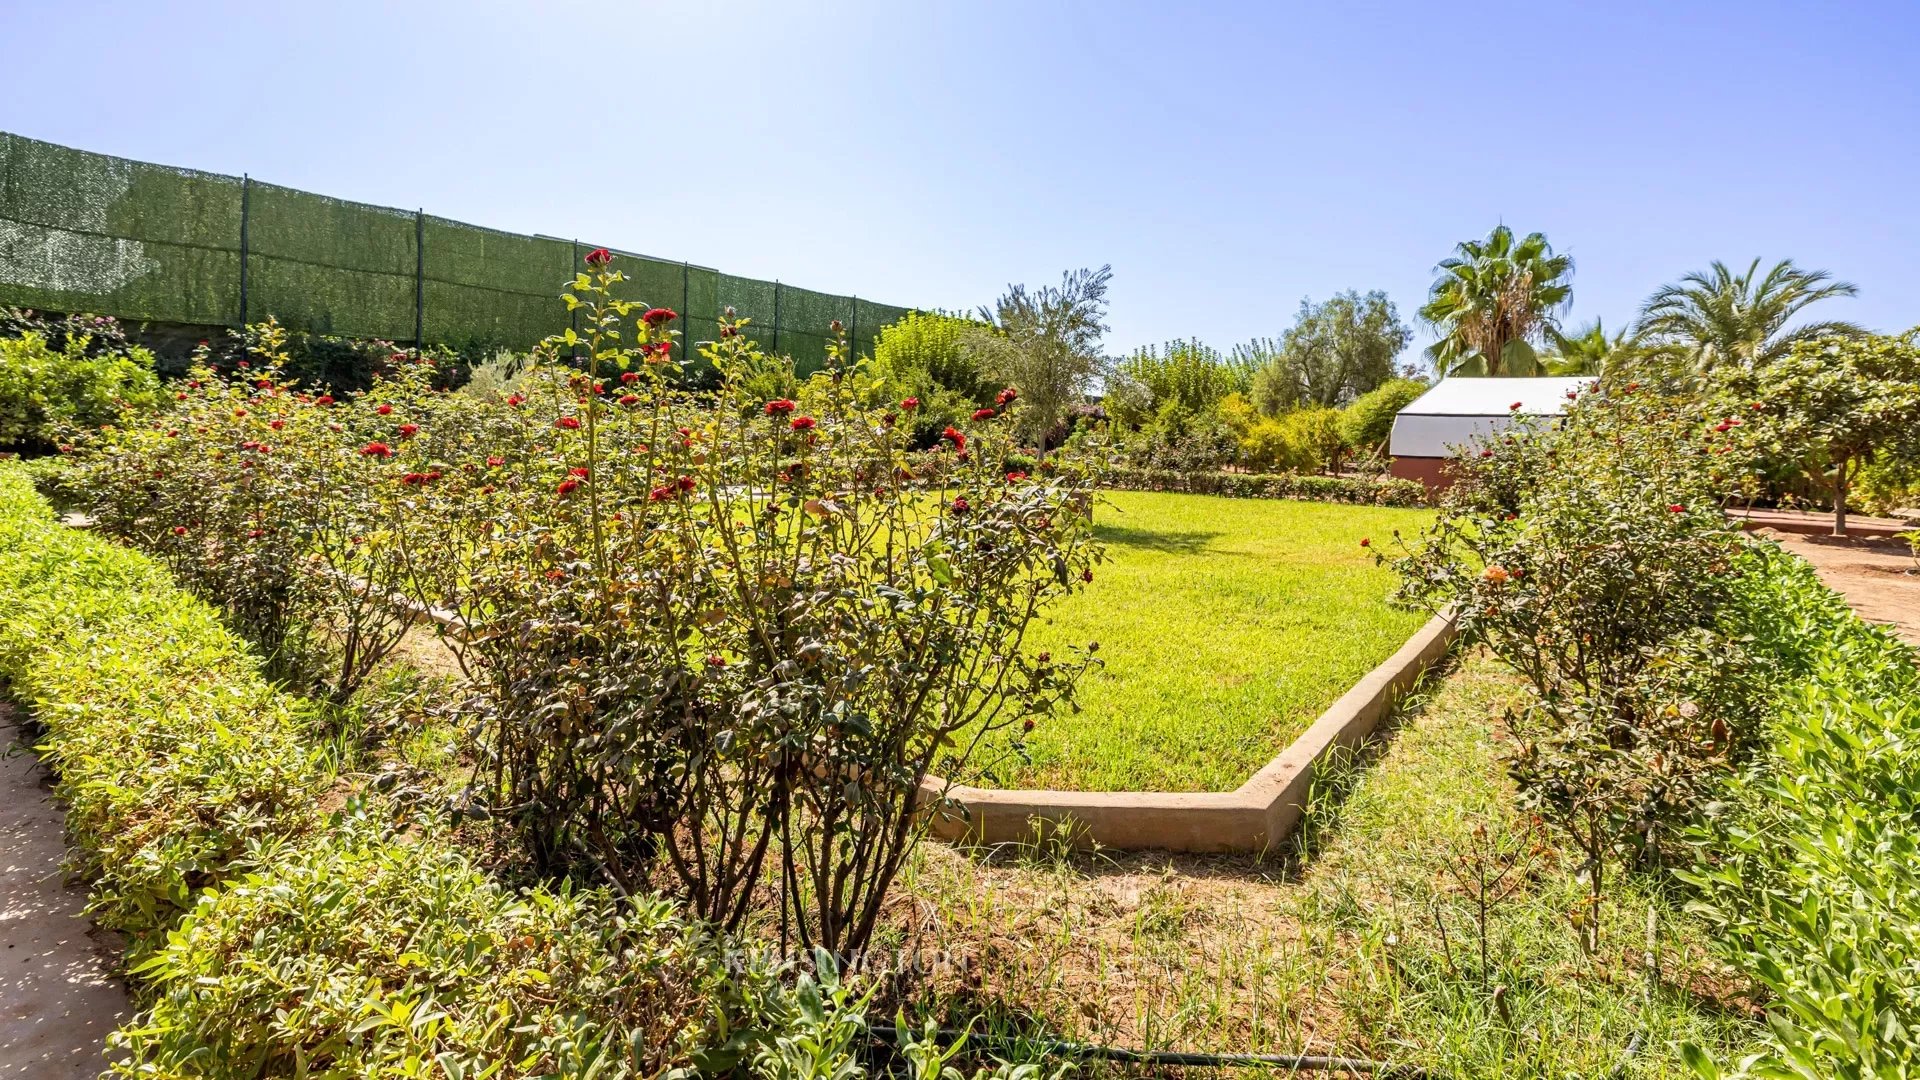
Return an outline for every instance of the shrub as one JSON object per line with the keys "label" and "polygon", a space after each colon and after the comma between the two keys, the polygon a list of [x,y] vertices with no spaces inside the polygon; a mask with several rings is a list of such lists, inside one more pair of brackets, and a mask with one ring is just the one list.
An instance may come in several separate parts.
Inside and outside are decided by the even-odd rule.
{"label": "shrub", "polygon": [[104,925],[130,935],[136,956],[156,946],[166,928],[254,841],[304,832],[315,823],[314,803],[328,779],[308,739],[308,714],[260,680],[255,663],[206,607],[175,592],[163,571],[147,558],[57,525],[49,509],[14,469],[0,470],[0,596],[0,671],[47,729],[42,749],[56,773],[79,869],[94,881],[93,915]]}
{"label": "shrub", "polygon": [[1740,536],[1723,516],[1717,495],[1738,467],[1729,457],[1708,452],[1721,442],[1697,407],[1644,394],[1586,396],[1553,428],[1523,423],[1458,463],[1460,479],[1445,495],[1439,520],[1396,561],[1404,598],[1433,610],[1453,607],[1465,639],[1485,644],[1530,682],[1528,705],[1508,718],[1516,738],[1509,763],[1525,804],[1574,841],[1582,855],[1593,909],[1583,924],[1594,934],[1607,862],[1617,856],[1636,866],[1656,865],[1671,855],[1678,829],[1694,819],[1728,769],[1750,754],[1756,742],[1760,691],[1741,638],[1723,625],[1742,565]]}
{"label": "shrub", "polygon": [[[1769,990],[1769,1051],[1742,1062],[1741,1075],[1790,1077],[1899,1076],[1920,1054],[1920,860],[1913,824],[1920,812],[1920,657],[1883,631],[1863,623],[1798,559],[1774,557],[1743,583],[1742,618],[1784,685],[1765,755],[1725,792],[1729,809],[1695,831],[1705,861],[1685,878],[1701,891],[1694,908],[1719,926],[1718,940],[1734,964]],[[1695,1047],[1685,1054],[1703,1077],[1720,1071]]]}
{"label": "shrub", "polygon": [[1342,438],[1347,447],[1357,452],[1381,449],[1389,438],[1395,418],[1401,410],[1425,393],[1428,387],[1424,380],[1399,378],[1383,384],[1357,398],[1341,411],[1340,424]]}
{"label": "shrub", "polygon": [[96,352],[89,334],[70,335],[58,349],[40,331],[28,331],[17,337],[0,337],[0,444],[32,449],[49,449],[63,441],[71,430],[118,422],[124,413],[152,408],[159,394],[151,353],[137,346],[121,351]]}

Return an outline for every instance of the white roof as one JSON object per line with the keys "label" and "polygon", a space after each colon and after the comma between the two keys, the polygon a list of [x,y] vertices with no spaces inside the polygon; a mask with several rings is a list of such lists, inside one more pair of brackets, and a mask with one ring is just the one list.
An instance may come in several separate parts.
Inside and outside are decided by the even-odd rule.
{"label": "white roof", "polygon": [[1549,416],[1560,414],[1573,402],[1568,393],[1588,391],[1596,381],[1591,377],[1456,377],[1443,380],[1397,413],[1388,450],[1393,457],[1448,457],[1504,430],[1520,415]]}
{"label": "white roof", "polygon": [[[1591,376],[1561,377],[1456,377],[1442,380],[1401,410],[1399,415],[1450,416],[1506,416],[1515,412],[1531,415],[1558,415],[1571,403],[1567,393],[1589,389],[1597,381]],[[1516,401],[1522,406],[1517,410],[1510,408]]]}

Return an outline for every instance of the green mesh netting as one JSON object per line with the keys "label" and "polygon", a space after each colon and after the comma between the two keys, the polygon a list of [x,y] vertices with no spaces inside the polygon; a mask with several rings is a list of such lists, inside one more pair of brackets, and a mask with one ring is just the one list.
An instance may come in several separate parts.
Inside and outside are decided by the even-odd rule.
{"label": "green mesh netting", "polygon": [[[559,294],[592,244],[507,233],[406,211],[356,203],[238,178],[147,164],[0,133],[0,304],[173,323],[234,326],[271,315],[293,328],[410,343],[415,336],[465,349],[526,348],[570,324]],[[870,352],[878,330],[908,310],[614,250],[628,279],[617,290],[621,297],[677,309],[691,358],[728,305],[750,320],[749,335],[765,349],[791,355],[802,372],[820,367],[835,319],[844,323],[856,352]],[[244,313],[241,302],[243,216],[246,248]]]}

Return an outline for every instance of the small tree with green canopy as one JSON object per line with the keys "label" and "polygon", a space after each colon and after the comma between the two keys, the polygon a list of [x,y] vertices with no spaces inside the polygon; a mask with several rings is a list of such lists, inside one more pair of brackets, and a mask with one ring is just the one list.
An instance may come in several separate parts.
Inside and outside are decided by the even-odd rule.
{"label": "small tree with green canopy", "polygon": [[1800,462],[1810,476],[1827,484],[1834,500],[1834,536],[1846,536],[1849,491],[1860,470],[1880,452],[1912,456],[1920,449],[1920,327],[1901,335],[1833,335],[1797,342],[1780,358],[1751,370],[1729,367],[1722,380],[1730,398],[1743,403],[1760,421],[1755,427],[1765,448]]}
{"label": "small tree with green canopy", "polygon": [[972,347],[969,339],[984,328],[979,321],[940,313],[913,312],[882,330],[876,341],[871,367],[879,393],[894,401],[915,397],[920,406],[911,412],[914,448],[927,449],[936,444],[943,429],[967,419],[976,409],[993,403],[996,394],[1005,384],[983,365],[981,351]]}
{"label": "small tree with green canopy", "polygon": [[1103,323],[1112,268],[1104,266],[1097,270],[1083,269],[1064,273],[1060,285],[1029,290],[1025,285],[1014,285],[990,307],[982,308],[980,314],[991,326],[969,336],[968,345],[985,369],[993,371],[1017,390],[1026,407],[1016,412],[1019,437],[1035,445],[1043,455],[1070,408],[1082,402],[1090,383],[1105,365],[1099,344],[1108,327]]}
{"label": "small tree with green canopy", "polygon": [[1270,341],[1255,341],[1236,350],[1236,358],[1256,369],[1253,398],[1263,411],[1272,416],[1301,405],[1341,406],[1398,375],[1395,362],[1412,338],[1386,293],[1376,290],[1363,295],[1350,289],[1318,304],[1302,299],[1295,325],[1285,332],[1276,350]]}

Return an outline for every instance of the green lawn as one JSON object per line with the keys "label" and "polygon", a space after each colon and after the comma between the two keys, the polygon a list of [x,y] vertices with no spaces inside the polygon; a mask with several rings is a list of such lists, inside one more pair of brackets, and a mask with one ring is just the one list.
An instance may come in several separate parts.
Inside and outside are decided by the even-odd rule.
{"label": "green lawn", "polygon": [[1098,569],[1093,586],[1053,611],[1049,625],[1032,634],[1039,648],[1098,641],[1105,666],[1082,683],[1081,712],[1045,719],[1029,739],[1033,765],[997,770],[1001,785],[1086,790],[1229,791],[1250,777],[1356,681],[1401,646],[1426,617],[1387,604],[1394,577],[1358,545],[1363,536],[1382,542],[1397,528],[1412,531],[1431,517],[1426,511],[1160,493],[1112,492],[1096,511],[1096,526],[1112,560]]}

